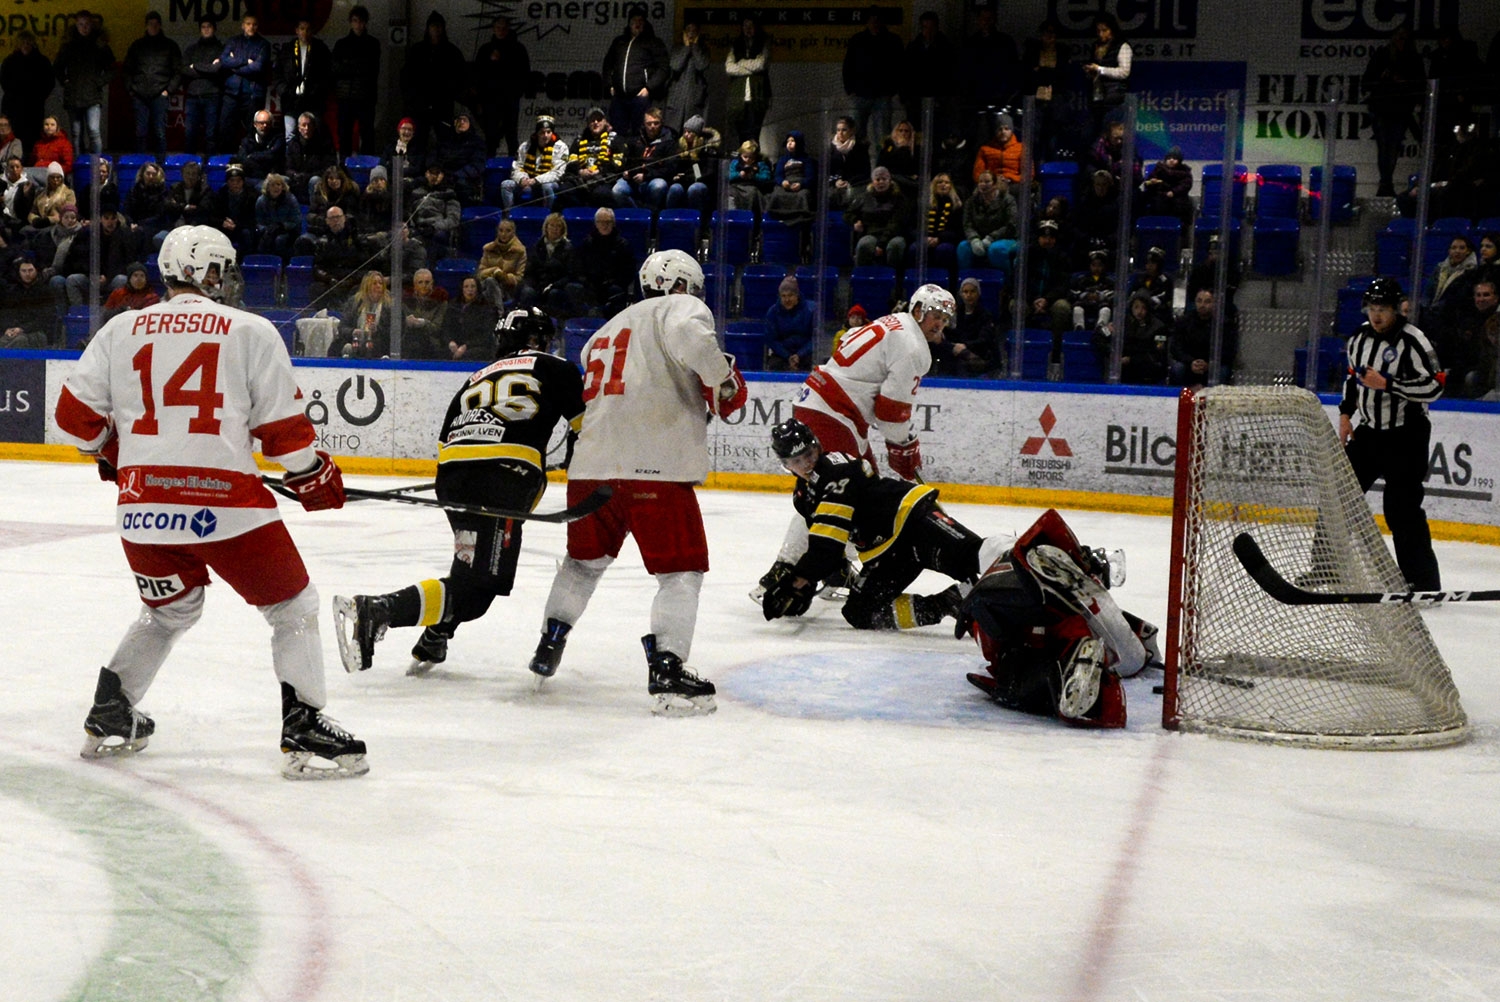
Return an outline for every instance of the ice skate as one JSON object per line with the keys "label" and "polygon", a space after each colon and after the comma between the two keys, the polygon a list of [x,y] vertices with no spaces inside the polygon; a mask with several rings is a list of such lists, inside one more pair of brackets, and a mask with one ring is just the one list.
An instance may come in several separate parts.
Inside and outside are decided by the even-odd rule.
{"label": "ice skate", "polygon": [[566,637],[572,626],[557,619],[549,618],[538,645],[528,666],[529,670],[540,678],[549,678],[557,672],[566,643]]}
{"label": "ice skate", "polygon": [[134,708],[122,692],[118,674],[104,667],[100,673],[93,705],[85,721],[86,739],[80,753],[82,757],[91,759],[132,755],[146,747],[154,730],[154,722],[150,717]]}
{"label": "ice skate", "polygon": [[357,595],[353,599],[335,595],[332,602],[336,636],[342,662],[347,672],[368,670],[372,666],[374,645],[386,635],[391,619],[391,611],[387,597]]}
{"label": "ice skate", "polygon": [[436,665],[446,660],[447,643],[451,636],[429,625],[411,650],[412,661],[406,672],[408,676],[424,676]]}
{"label": "ice skate", "polygon": [[840,569],[821,582],[818,597],[826,601],[837,602],[846,601],[859,578],[859,573],[852,563],[846,559]]}
{"label": "ice skate", "polygon": [[1024,563],[1044,590],[1066,608],[1076,612],[1090,614],[1097,611],[1099,598],[1105,594],[1105,587],[1086,571],[1065,550],[1046,544],[1037,544],[1024,553]]}
{"label": "ice skate", "polygon": [[1106,654],[1103,643],[1096,638],[1090,637],[1076,641],[1063,665],[1061,691],[1058,701],[1058,712],[1061,717],[1080,720],[1098,701]]}
{"label": "ice skate", "polygon": [[795,567],[793,563],[779,559],[774,562],[772,566],[759,580],[757,586],[749,592],[749,596],[757,606],[762,605],[764,596],[769,589],[789,575]]}
{"label": "ice skate", "polygon": [[712,682],[700,678],[686,668],[679,656],[671,652],[658,650],[654,633],[641,638],[648,660],[648,692],[654,697],[653,714],[665,716],[683,716],[709,714],[716,711],[715,688]]}
{"label": "ice skate", "polygon": [[284,757],[281,772],[289,779],[313,779],[350,778],[366,774],[369,768],[365,758],[366,745],[319,710],[301,701],[292,686],[282,682],[283,714],[283,728],[281,746]]}

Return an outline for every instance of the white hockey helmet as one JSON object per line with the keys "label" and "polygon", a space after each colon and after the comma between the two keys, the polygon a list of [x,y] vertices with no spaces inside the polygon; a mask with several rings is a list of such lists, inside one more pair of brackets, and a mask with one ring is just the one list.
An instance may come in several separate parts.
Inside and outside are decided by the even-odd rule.
{"label": "white hockey helmet", "polygon": [[[939,285],[930,283],[921,286],[914,291],[910,299],[909,310],[915,315],[917,308],[921,306],[923,317],[929,311],[936,311],[944,315],[950,325],[957,314],[956,300],[951,292]],[[918,316],[919,321],[923,318]]]}
{"label": "white hockey helmet", "polygon": [[206,293],[213,287],[208,284],[209,269],[217,264],[219,281],[223,281],[236,260],[236,251],[226,235],[213,227],[202,225],[189,225],[175,228],[165,238],[158,254],[158,265],[163,280],[169,283],[194,287]]}
{"label": "white hockey helmet", "polygon": [[670,249],[656,252],[647,257],[640,270],[639,275],[642,292],[647,295],[672,293],[677,287],[679,282],[683,283],[683,291],[691,295],[702,297],[705,287],[703,270],[693,257],[682,250]]}

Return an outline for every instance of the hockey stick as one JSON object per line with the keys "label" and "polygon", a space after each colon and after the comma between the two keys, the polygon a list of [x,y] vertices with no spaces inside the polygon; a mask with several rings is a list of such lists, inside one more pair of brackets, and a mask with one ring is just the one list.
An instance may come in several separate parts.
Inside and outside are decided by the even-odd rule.
{"label": "hockey stick", "polygon": [[1256,542],[1248,533],[1241,533],[1234,538],[1233,550],[1240,563],[1262,589],[1280,603],[1291,605],[1340,604],[1441,604],[1467,602],[1500,601],[1500,590],[1464,591],[1346,592],[1318,592],[1306,590],[1286,580],[1271,566]]}
{"label": "hockey stick", "polygon": [[[345,496],[351,500],[381,500],[496,518],[555,523],[566,523],[579,519],[600,509],[610,500],[614,489],[605,483],[576,505],[546,513],[507,509],[422,498],[408,494],[345,488]],[[262,480],[269,488],[282,496],[297,500],[296,492],[283,485],[282,480],[263,475]]]}

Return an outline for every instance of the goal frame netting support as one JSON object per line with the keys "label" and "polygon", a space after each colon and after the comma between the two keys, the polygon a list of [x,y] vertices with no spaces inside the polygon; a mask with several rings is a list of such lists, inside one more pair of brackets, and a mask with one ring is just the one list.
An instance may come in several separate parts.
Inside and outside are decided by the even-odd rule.
{"label": "goal frame netting support", "polygon": [[1285,745],[1354,749],[1408,749],[1453,745],[1468,738],[1469,726],[1450,675],[1416,607],[1408,604],[1281,605],[1258,587],[1232,554],[1233,536],[1248,531],[1281,574],[1315,591],[1400,591],[1405,585],[1346,459],[1336,432],[1316,395],[1294,387],[1216,387],[1179,396],[1162,725],[1167,729]]}

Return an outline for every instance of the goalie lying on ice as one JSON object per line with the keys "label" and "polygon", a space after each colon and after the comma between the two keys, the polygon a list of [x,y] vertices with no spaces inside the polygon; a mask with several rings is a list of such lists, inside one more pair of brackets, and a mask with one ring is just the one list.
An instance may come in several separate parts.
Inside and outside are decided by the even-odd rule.
{"label": "goalie lying on ice", "polygon": [[1155,627],[1119,609],[1106,587],[1123,582],[1123,553],[1108,560],[1081,546],[1058,512],[1049,509],[1006,550],[996,538],[986,540],[980,563],[987,568],[960,607],[956,636],[973,635],[988,662],[988,673],[969,673],[967,679],[1002,706],[1028,713],[1056,716],[1075,727],[1121,728],[1126,724],[1125,696],[1119,678],[1133,676],[1150,664],[1160,665]]}

